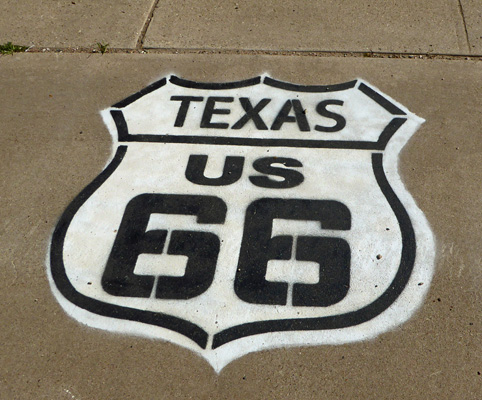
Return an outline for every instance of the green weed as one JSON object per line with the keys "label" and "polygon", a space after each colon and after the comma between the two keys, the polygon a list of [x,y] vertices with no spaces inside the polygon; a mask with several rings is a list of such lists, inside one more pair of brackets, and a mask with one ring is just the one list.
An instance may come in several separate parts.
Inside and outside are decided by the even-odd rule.
{"label": "green weed", "polygon": [[14,54],[12,53],[20,52],[24,52],[29,48],[26,46],[21,46],[12,44],[12,42],[8,42],[0,45],[0,54],[5,55]]}
{"label": "green weed", "polygon": [[97,44],[98,50],[101,54],[103,54],[107,51],[107,47],[110,45],[107,43],[98,42]]}

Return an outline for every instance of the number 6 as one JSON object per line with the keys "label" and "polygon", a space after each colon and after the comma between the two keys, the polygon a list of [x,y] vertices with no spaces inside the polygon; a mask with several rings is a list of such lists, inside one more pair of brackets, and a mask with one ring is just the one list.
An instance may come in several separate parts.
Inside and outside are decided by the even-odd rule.
{"label": "number 6", "polygon": [[[288,283],[267,281],[265,277],[269,260],[290,260],[294,237],[285,235],[272,237],[272,221],[276,218],[295,220],[319,221],[324,229],[339,230],[349,230],[351,226],[351,213],[345,205],[337,201],[321,200],[279,199],[264,198],[255,201],[249,205],[246,213],[244,231],[234,288],[238,297],[248,303],[276,305],[286,305],[287,301]],[[296,250],[296,260],[318,262],[320,270],[320,281],[315,284],[293,284],[293,306],[328,306],[336,303],[345,297],[349,289],[350,269],[350,247],[344,239],[331,237],[298,236]]]}

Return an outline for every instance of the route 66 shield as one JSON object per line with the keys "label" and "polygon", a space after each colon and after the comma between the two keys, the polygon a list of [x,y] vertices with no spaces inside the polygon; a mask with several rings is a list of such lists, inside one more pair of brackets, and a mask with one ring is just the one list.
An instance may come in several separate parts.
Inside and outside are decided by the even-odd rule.
{"label": "route 66 shield", "polygon": [[198,83],[171,76],[158,81],[101,113],[114,141],[114,156],[99,176],[74,199],[60,219],[52,237],[49,255],[49,276],[54,294],[69,315],[92,327],[162,339],[189,348],[204,357],[218,372],[229,362],[249,352],[282,346],[338,344],[372,338],[405,322],[421,304],[433,274],[434,242],[428,223],[405,188],[398,173],[398,154],[424,121],[362,79],[328,86],[303,86],[283,82],[264,76],[232,83]]}

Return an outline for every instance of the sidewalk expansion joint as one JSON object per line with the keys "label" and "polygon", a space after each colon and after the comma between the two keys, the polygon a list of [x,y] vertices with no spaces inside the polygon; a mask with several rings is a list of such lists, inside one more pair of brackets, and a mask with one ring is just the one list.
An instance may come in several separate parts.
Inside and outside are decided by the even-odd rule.
{"label": "sidewalk expansion joint", "polygon": [[459,9],[462,19],[464,28],[466,43],[469,53],[471,51],[470,42],[467,27],[465,17],[461,0],[458,0],[458,5]]}
{"label": "sidewalk expansion joint", "polygon": [[395,52],[369,51],[339,51],[317,50],[267,50],[261,49],[257,50],[245,49],[213,49],[191,48],[153,48],[145,47],[144,51],[148,53],[161,54],[208,54],[231,55],[255,55],[278,56],[298,56],[321,57],[374,58],[381,58],[394,59],[398,58],[409,59],[435,59],[458,60],[471,60],[482,61],[482,55],[443,53],[436,53],[432,52],[428,53],[418,52],[411,53]]}
{"label": "sidewalk expansion joint", "polygon": [[[142,43],[139,48],[108,48],[103,55],[114,54],[162,54],[173,55],[177,54],[192,55],[200,54],[207,55],[242,55],[279,56],[310,57],[335,57],[358,58],[395,59],[418,59],[431,60],[435,59],[444,60],[459,60],[482,61],[482,55],[464,54],[436,53],[411,53],[360,51],[326,51],[304,50],[257,50],[235,49],[202,49],[154,48],[142,47]],[[89,47],[38,47],[32,46],[25,52],[28,53],[86,54],[101,53],[97,48]]]}
{"label": "sidewalk expansion joint", "polygon": [[145,22],[142,28],[136,44],[136,49],[141,52],[143,51],[143,43],[154,14],[155,10],[157,7],[160,0],[154,0],[152,5]]}

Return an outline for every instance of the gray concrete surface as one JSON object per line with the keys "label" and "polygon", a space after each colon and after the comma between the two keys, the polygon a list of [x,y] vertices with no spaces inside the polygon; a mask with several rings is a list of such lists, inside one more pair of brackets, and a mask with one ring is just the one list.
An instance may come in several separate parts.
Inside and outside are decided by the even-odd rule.
{"label": "gray concrete surface", "polygon": [[388,2],[383,0],[369,1],[342,2],[327,0],[315,2],[241,1],[226,2],[206,1],[194,3],[187,1],[170,1],[159,1],[145,40],[145,47],[152,48],[235,49],[345,51],[369,51],[423,53],[468,54],[468,50],[463,21],[457,0]]}
{"label": "gray concrete surface", "polygon": [[[1,314],[0,399],[137,399],[144,398],[255,399],[371,398],[390,399],[480,399],[481,371],[480,262],[481,197],[480,190],[482,154],[480,100],[481,67],[479,61],[399,60],[332,57],[217,55],[25,54],[0,58],[0,76],[5,77],[0,103],[1,138],[1,235],[0,250],[2,265],[0,284]],[[343,82],[360,75],[427,120],[405,148],[401,157],[401,172],[406,185],[429,220],[437,239],[437,266],[430,292],[419,312],[399,328],[370,341],[340,346],[297,347],[252,353],[230,364],[218,376],[203,359],[187,350],[165,342],[109,333],[84,327],[66,315],[52,296],[46,276],[45,260],[51,232],[64,208],[102,169],[110,154],[111,140],[98,112],[156,79],[174,71],[181,77],[203,81],[226,81],[247,78],[266,71],[278,79],[306,84]]]}
{"label": "gray concrete surface", "polygon": [[47,47],[95,47],[97,42],[108,43],[110,47],[129,48],[135,48],[137,40],[152,6],[152,0],[142,0],[134,2],[127,0],[113,1],[71,0],[51,1],[47,0],[35,1],[24,0],[20,1],[5,0],[0,3],[0,44],[9,41],[26,46]]}

